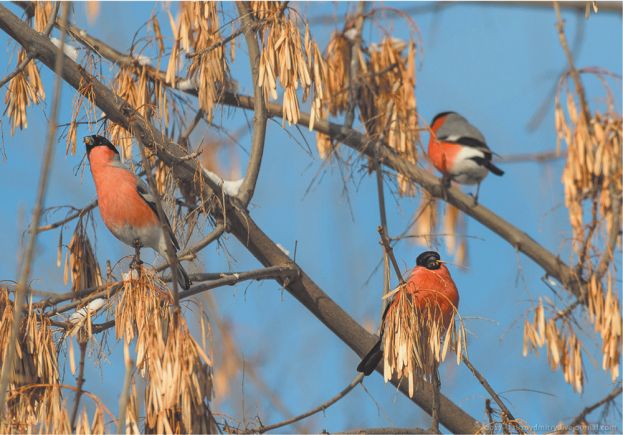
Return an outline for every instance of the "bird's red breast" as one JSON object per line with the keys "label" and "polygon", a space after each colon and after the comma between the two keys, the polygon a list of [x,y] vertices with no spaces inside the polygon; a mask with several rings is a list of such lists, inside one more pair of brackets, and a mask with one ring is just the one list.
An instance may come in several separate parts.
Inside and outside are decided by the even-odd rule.
{"label": "bird's red breast", "polygon": [[447,115],[442,115],[435,119],[431,126],[431,132],[428,147],[428,157],[437,170],[444,174],[448,175],[452,168],[456,159],[456,157],[461,150],[461,145],[438,140],[437,136],[437,132],[446,120]]}
{"label": "bird's red breast", "polygon": [[137,190],[137,177],[129,170],[113,164],[115,155],[113,151],[105,147],[96,147],[89,154],[90,167],[96,188],[100,213],[105,224],[113,233],[124,226],[141,227],[154,225],[158,227],[159,223],[157,216],[145,201],[140,196]]}
{"label": "bird's red breast", "polygon": [[[407,281],[406,285],[405,292],[399,292],[396,296],[397,298],[404,294],[410,295],[413,305],[421,310],[427,307],[432,308],[434,313],[438,309],[443,319],[444,328],[447,328],[454,312],[458,309],[459,297],[458,291],[454,282],[446,266],[441,264],[439,268],[432,270],[422,266],[416,266]],[[397,303],[397,299],[391,304]]]}

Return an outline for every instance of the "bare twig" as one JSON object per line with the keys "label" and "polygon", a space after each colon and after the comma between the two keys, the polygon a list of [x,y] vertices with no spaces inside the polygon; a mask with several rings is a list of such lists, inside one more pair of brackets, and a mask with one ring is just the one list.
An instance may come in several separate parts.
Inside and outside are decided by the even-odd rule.
{"label": "bare twig", "polygon": [[[23,314],[22,309],[28,296],[28,288],[27,283],[29,279],[31,267],[35,252],[39,224],[43,210],[48,186],[48,180],[53,160],[57,118],[60,104],[62,79],[61,71],[66,57],[63,53],[66,32],[61,32],[59,46],[55,51],[54,71],[56,76],[54,87],[54,93],[48,125],[48,131],[39,182],[37,196],[30,227],[30,238],[23,259],[22,269],[15,294],[13,317],[10,335],[0,374],[0,417],[4,417],[6,406],[6,400],[9,384],[13,370],[16,356],[16,350],[21,320]],[[63,10],[62,21],[68,22],[71,4],[68,2],[63,4]]]}
{"label": "bare twig", "polygon": [[84,376],[84,370],[87,346],[87,337],[81,337],[82,333],[78,333],[78,338],[80,350],[80,355],[79,368],[78,375],[76,381],[76,390],[72,412],[71,417],[71,426],[73,431],[76,432],[76,421],[78,413],[80,400],[83,392]]}
{"label": "bare twig", "polygon": [[437,361],[433,359],[432,381],[433,389],[433,396],[431,418],[431,432],[436,434],[440,433],[439,428],[439,399],[441,384],[439,374]]}
{"label": "bare twig", "polygon": [[389,257],[395,270],[397,276],[399,280],[399,285],[403,285],[405,282],[393,252],[393,248],[392,248],[388,238],[383,228],[380,225],[377,229],[381,238],[381,241],[386,253]]}
{"label": "bare twig", "polygon": [[[179,294],[180,299],[189,297],[218,287],[234,285],[242,281],[251,280],[274,279],[279,281],[281,285],[286,286],[298,276],[298,270],[291,266],[274,266],[247,272],[226,274],[221,274],[220,278],[212,280],[203,284],[195,285],[191,289],[183,291]],[[212,278],[213,274],[194,274],[193,278],[199,281]]]}
{"label": "bare twig", "polygon": [[48,231],[62,226],[71,221],[75,219],[83,216],[87,213],[92,210],[98,205],[97,200],[93,201],[86,206],[76,212],[69,215],[65,218],[59,221],[46,225],[38,227],[37,232],[43,232]]}
{"label": "bare twig", "polygon": [[255,30],[255,21],[246,2],[237,2],[237,6],[242,28],[248,48],[250,66],[251,70],[254,89],[254,106],[255,108],[253,122],[252,148],[247,167],[246,174],[239,191],[238,198],[246,208],[254,194],[262,159],[265,140],[267,120],[267,114],[263,91],[259,83],[260,48]]}
{"label": "bare twig", "polygon": [[[379,205],[380,225],[386,235],[388,233],[386,211],[384,195],[384,187],[382,170],[380,164],[376,162],[376,169],[375,167],[377,186],[377,193]],[[388,302],[384,296],[390,292],[390,274],[389,257],[383,245],[383,282],[381,310],[381,315],[384,313],[386,305]]]}
{"label": "bare twig", "polygon": [[522,427],[516,420],[510,411],[498,395],[493,389],[488,382],[484,377],[472,364],[468,358],[468,357],[464,352],[462,359],[464,363],[489,394],[519,433],[526,433]]}
{"label": "bare twig", "polygon": [[592,412],[596,409],[614,400],[622,393],[623,387],[620,385],[615,388],[607,395],[603,398],[595,403],[589,406],[584,408],[571,422],[566,428],[572,428],[584,422],[585,422],[586,416]]}
{"label": "bare twig", "polygon": [[249,433],[257,433],[255,432],[263,433],[271,431],[281,427],[287,426],[325,410],[344,397],[358,385],[363,379],[364,375],[360,373],[341,391],[336,395],[327,401],[307,412],[284,421],[266,426],[262,425],[260,427],[249,430],[245,432]]}

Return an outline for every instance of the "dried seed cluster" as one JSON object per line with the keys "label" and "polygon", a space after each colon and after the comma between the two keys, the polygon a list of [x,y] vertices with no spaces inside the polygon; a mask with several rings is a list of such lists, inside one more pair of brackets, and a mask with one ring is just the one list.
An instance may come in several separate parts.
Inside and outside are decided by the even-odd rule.
{"label": "dried seed cluster", "polygon": [[538,349],[546,346],[549,365],[552,370],[561,369],[563,373],[565,381],[573,386],[578,393],[582,392],[584,381],[584,376],[582,352],[582,344],[575,334],[572,327],[565,326],[560,329],[557,325],[556,319],[552,318],[546,320],[544,307],[541,297],[534,311],[534,319],[533,324],[526,319],[524,323],[523,346],[523,355],[526,356],[531,350],[538,354]]}
{"label": "dried seed cluster", "polygon": [[386,382],[396,376],[400,379],[407,378],[410,397],[413,397],[416,383],[421,379],[430,380],[436,363],[443,362],[450,347],[456,351],[458,365],[462,361],[462,350],[466,348],[465,332],[462,325],[458,320],[458,312],[455,311],[449,319],[444,319],[439,306],[429,305],[422,307],[415,306],[409,294],[423,289],[407,288],[413,284],[407,283],[395,293],[394,300],[385,317],[383,336],[384,344],[384,378]]}
{"label": "dried seed cluster", "polygon": [[[166,286],[156,278],[151,270],[140,268],[138,279],[130,279],[125,282],[123,295],[117,306],[116,313],[116,336],[129,346],[131,341],[136,340],[136,367],[141,375],[148,380],[145,393],[145,427],[158,433],[211,433],[215,431],[214,421],[207,406],[212,396],[212,362],[190,334],[185,320],[178,309],[172,307],[173,300]],[[132,420],[130,426],[135,426],[139,423]],[[127,418],[138,413],[127,413]]]}
{"label": "dried seed cluster", "polygon": [[[60,392],[57,353],[52,334],[49,319],[33,310],[31,306],[21,324],[19,331],[15,364],[10,379],[6,414],[0,426],[1,433],[33,431],[37,429],[43,433],[50,432],[58,433],[71,432],[71,427]],[[0,291],[0,359],[4,362],[13,321],[13,303],[9,298],[9,291],[5,288]]]}
{"label": "dried seed cluster", "polygon": [[327,67],[315,41],[310,36],[309,25],[305,27],[304,39],[301,35],[298,25],[288,13],[283,11],[283,5],[279,2],[252,2],[250,6],[257,19],[266,22],[261,28],[262,39],[262,48],[260,58],[258,83],[261,87],[266,101],[278,99],[277,88],[278,82],[283,90],[282,113],[283,123],[297,124],[300,116],[300,111],[297,93],[300,86],[302,93],[302,101],[306,101],[312,93],[311,116],[309,126],[311,130],[316,119],[322,119],[322,102],[327,97],[324,89],[327,73]]}
{"label": "dried seed cluster", "polygon": [[[613,251],[620,246],[621,204],[623,193],[623,162],[622,158],[623,130],[623,118],[616,111],[613,95],[608,84],[610,74],[601,70],[587,69],[577,71],[583,74],[588,73],[599,79],[605,90],[605,111],[592,113],[585,98],[582,86],[576,80],[574,90],[570,90],[569,78],[566,74],[561,79],[555,103],[555,124],[559,146],[564,141],[568,152],[567,160],[562,179],[565,191],[565,203],[568,209],[573,235],[573,249],[578,261],[578,275],[586,284],[582,298],[587,304],[590,319],[602,340],[602,369],[609,370],[614,383],[620,373],[620,357],[622,321],[618,296],[612,288],[613,276],[617,275],[616,267],[612,263]],[[577,390],[582,391],[578,375],[571,376],[563,363],[566,380],[573,383]],[[572,362],[581,361],[579,356]]]}
{"label": "dried seed cluster", "polygon": [[68,274],[71,278],[71,289],[75,292],[89,288],[101,286],[103,282],[100,270],[89,239],[86,233],[82,220],[79,220],[75,230],[68,245],[65,257],[64,278],[65,284],[67,284]]}

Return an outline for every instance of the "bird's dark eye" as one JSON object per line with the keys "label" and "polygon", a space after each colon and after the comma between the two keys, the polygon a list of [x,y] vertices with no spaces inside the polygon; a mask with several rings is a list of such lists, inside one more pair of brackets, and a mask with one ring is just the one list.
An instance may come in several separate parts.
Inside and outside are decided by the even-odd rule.
{"label": "bird's dark eye", "polygon": [[427,268],[431,270],[434,270],[439,268],[440,267],[440,263],[439,260],[433,259],[432,259],[427,262],[426,267]]}
{"label": "bird's dark eye", "polygon": [[433,251],[426,251],[418,256],[416,262],[418,266],[426,267],[427,269],[434,270],[440,268],[440,257],[438,253]]}

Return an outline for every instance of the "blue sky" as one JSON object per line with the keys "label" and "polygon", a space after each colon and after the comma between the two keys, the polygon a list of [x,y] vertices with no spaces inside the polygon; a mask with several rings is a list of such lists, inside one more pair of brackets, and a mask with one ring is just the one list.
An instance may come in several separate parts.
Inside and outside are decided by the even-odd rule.
{"label": "blue sky", "polygon": [[[502,156],[552,150],[556,146],[552,98],[540,127],[529,132],[526,125],[548,95],[566,64],[555,27],[555,13],[550,7],[524,7],[466,3],[434,10],[421,2],[422,10],[413,15],[423,44],[418,61],[416,95],[420,115],[429,122],[436,113],[447,110],[459,111],[482,130],[491,148]],[[310,155],[302,138],[295,143],[278,122],[269,122],[264,162],[250,213],[271,238],[293,252],[297,244],[297,263],[349,314],[372,330],[378,326],[382,276],[372,273],[380,259],[375,179],[360,169],[365,162],[345,151],[343,155],[352,159],[352,177],[344,184],[339,166],[319,160],[311,133],[302,132],[313,151]],[[543,271],[482,225],[468,218],[469,269],[450,268],[461,294],[460,312],[468,323],[470,358],[498,392],[502,392],[513,413],[531,424],[553,424],[571,418],[612,388],[608,375],[600,370],[599,343],[587,325],[583,336],[591,358],[583,360],[589,374],[584,395],[575,394],[559,373],[548,370],[545,355],[521,357],[523,316],[538,296],[554,297],[541,280]],[[359,358],[287,293],[270,281],[212,290],[221,316],[227,319],[245,358],[255,363],[265,381],[293,415],[303,412],[330,398],[351,381]],[[560,180],[565,161],[501,164],[507,174],[484,180],[479,201],[568,261],[570,232]],[[0,183],[4,207],[0,208],[0,244],[4,247],[0,263],[0,279],[16,279],[23,234],[32,211],[46,129],[46,108],[29,108],[29,128],[11,136],[7,119],[3,118],[5,160],[0,161]],[[355,427],[428,426],[429,418],[376,374],[339,403],[303,423],[307,429],[337,431]],[[602,12],[587,19],[565,10],[567,35],[570,41],[583,29],[583,37],[574,50],[577,67],[597,66],[621,74],[621,17]],[[82,3],[75,3],[74,22],[123,52],[129,49],[134,31],[156,11],[164,29],[168,20],[161,6],[150,3],[103,3],[96,22],[88,24]],[[59,140],[46,205],[86,205],[96,195],[88,171],[75,174],[82,155],[64,156],[64,140]],[[239,376],[231,386],[230,395],[219,401],[217,412],[250,421],[258,414],[265,424],[284,419],[249,380]],[[464,367],[449,361],[442,367],[442,391],[475,418],[484,419],[485,392]],[[121,347],[110,337],[112,352],[107,363],[87,368],[87,389],[99,395],[115,411],[123,372]],[[32,278],[36,287],[66,292],[61,271],[55,264],[58,232],[41,234]],[[254,269],[260,266],[232,236],[223,239],[231,258],[222,249],[208,248],[196,267],[210,272]],[[386,190],[390,233],[402,233],[415,212],[417,199],[396,197],[394,184]],[[96,212],[98,255],[103,266],[106,257],[115,260],[131,252],[107,232]],[[245,94],[251,93],[245,44],[242,40],[231,72]],[[294,3],[306,17],[344,12],[352,3]],[[403,267],[410,267],[424,247],[403,241],[396,246],[397,258]],[[226,109],[215,117],[226,129],[234,130],[247,122],[243,112]],[[0,73],[13,69],[15,45],[1,32],[7,62],[0,63]],[[72,89],[64,86],[60,123],[70,121]],[[405,39],[410,35],[404,20],[385,21],[393,36]],[[325,48],[334,25],[322,25],[311,29],[321,48]],[[595,79],[585,81],[590,102],[599,103],[604,93]],[[41,67],[49,99],[52,92],[50,72]],[[363,32],[369,42],[377,42],[378,31]],[[415,4],[384,3],[385,7],[408,8]],[[249,134],[239,139],[244,149],[249,149]],[[246,164],[246,152],[239,152],[242,169]],[[203,127],[192,138],[211,133]],[[290,127],[290,134],[299,139],[299,133]],[[79,138],[90,132],[78,129]],[[620,96],[620,83],[612,90]],[[74,382],[67,369],[66,382]],[[616,414],[608,422],[620,423]],[[225,9],[232,16],[231,3]]]}

